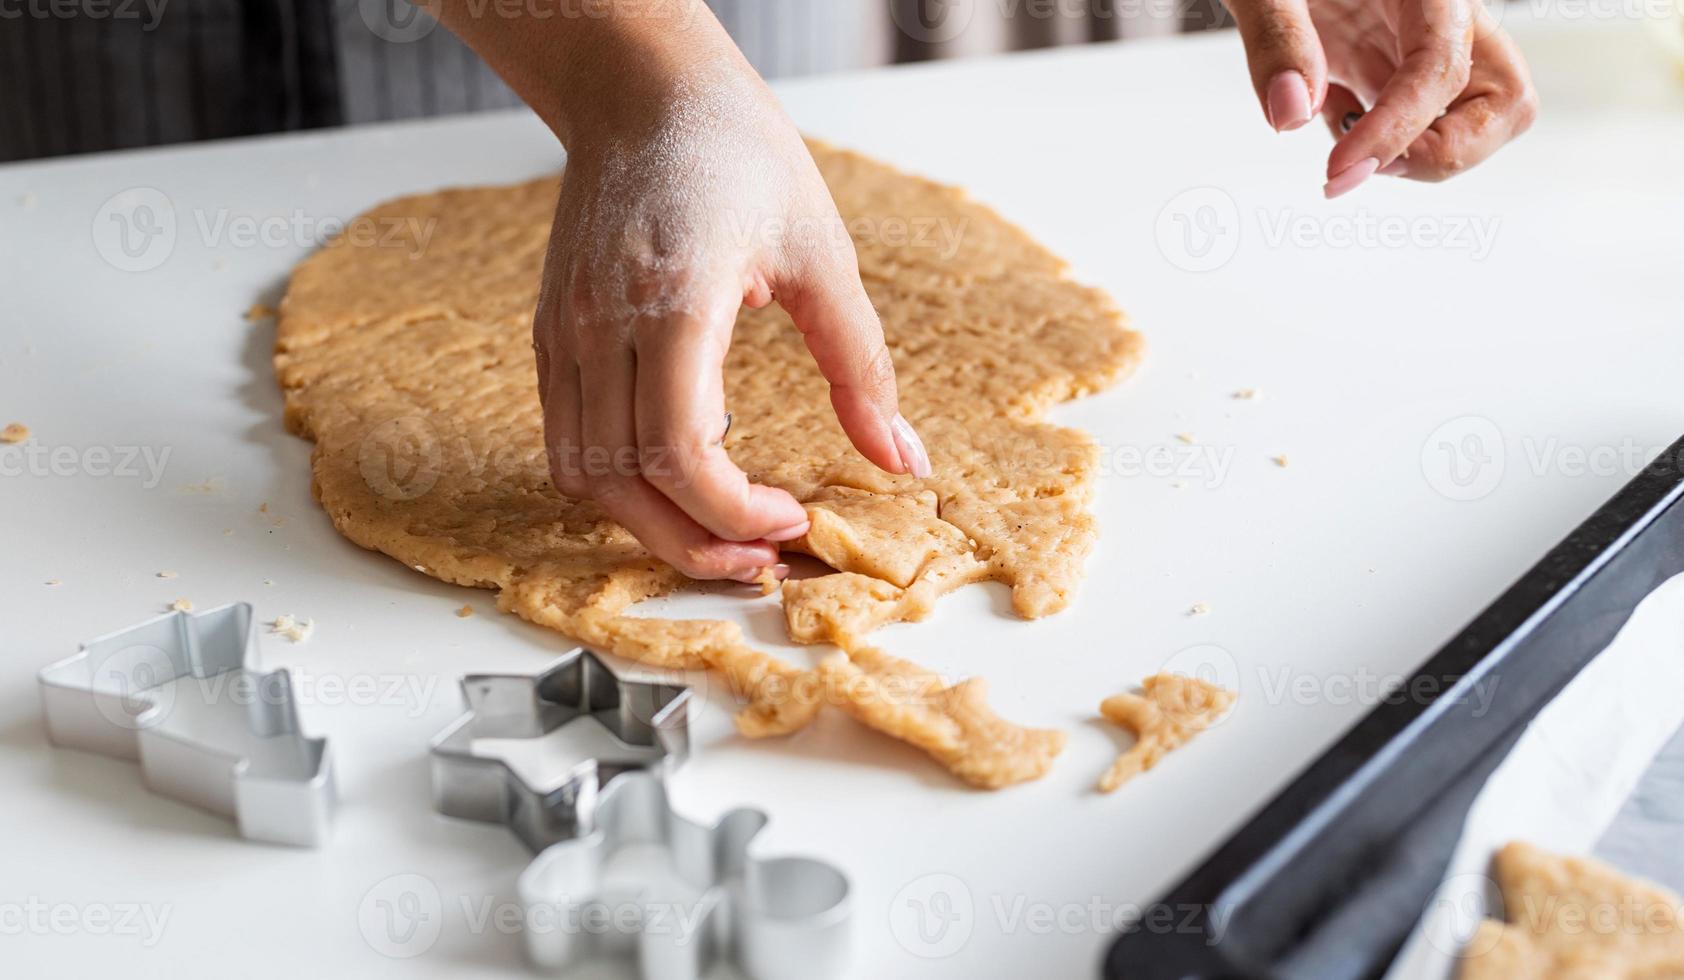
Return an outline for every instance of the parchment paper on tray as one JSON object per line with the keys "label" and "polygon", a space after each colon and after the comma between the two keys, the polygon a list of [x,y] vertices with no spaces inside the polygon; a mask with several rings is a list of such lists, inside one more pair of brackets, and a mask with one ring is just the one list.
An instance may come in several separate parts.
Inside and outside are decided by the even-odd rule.
{"label": "parchment paper on tray", "polygon": [[[1491,858],[1503,844],[1516,839],[1565,855],[1594,855],[1671,888],[1683,887],[1684,853],[1675,845],[1684,835],[1684,823],[1671,824],[1673,836],[1666,838],[1668,824],[1629,814],[1661,784],[1643,784],[1646,771],[1684,790],[1684,595],[1683,574],[1659,586],[1638,607],[1612,643],[1541,712],[1489,780],[1472,807],[1442,886],[1388,973],[1387,980],[1438,980],[1455,976],[1458,954],[1498,899],[1490,871]],[[1666,858],[1644,849],[1644,838],[1675,842]],[[1670,812],[1684,819],[1684,801],[1674,795]]]}

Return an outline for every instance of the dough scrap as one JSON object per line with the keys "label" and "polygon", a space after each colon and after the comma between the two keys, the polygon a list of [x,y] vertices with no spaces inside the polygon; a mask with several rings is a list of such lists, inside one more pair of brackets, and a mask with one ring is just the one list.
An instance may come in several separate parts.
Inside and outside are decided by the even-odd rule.
{"label": "dough scrap", "polygon": [[1099,782],[1100,792],[1112,792],[1133,777],[1154,767],[1167,753],[1184,744],[1222,718],[1236,701],[1236,694],[1199,679],[1173,674],[1157,674],[1142,681],[1143,695],[1121,694],[1110,696],[1101,705],[1101,713],[1108,720],[1133,732],[1137,738],[1136,743],[1118,757]]}
{"label": "dough scrap", "polygon": [[1024,728],[1001,719],[986,705],[986,681],[977,676],[950,686],[941,676],[872,647],[855,644],[821,662],[818,669],[837,705],[856,720],[923,750],[971,785],[993,789],[1043,776],[1065,744],[1065,735],[1062,731]]}
{"label": "dough scrap", "polygon": [[[602,650],[667,669],[718,669],[748,702],[736,719],[739,730],[754,737],[795,731],[832,699],[871,720],[886,714],[827,694],[824,676],[750,648],[733,622],[643,619],[625,614],[632,604],[685,586],[686,578],[655,558],[593,503],[562,497],[549,479],[529,337],[559,177],[505,187],[455,189],[386,202],[358,219],[394,231],[376,242],[337,238],[297,267],[279,311],[275,362],[289,430],[313,441],[313,493],[343,536],[445,582],[497,590],[497,607]],[[848,572],[783,586],[784,605],[799,639],[857,636],[882,623],[924,616],[937,595],[967,582],[988,578],[1010,586],[1014,610],[1030,618],[1067,606],[1097,531],[1088,510],[1098,463],[1098,447],[1083,433],[1038,422],[1047,406],[1112,385],[1134,368],[1143,346],[1106,295],[1067,279],[1064,263],[1017,228],[954,189],[903,174],[861,156],[812,143],[814,157],[854,238],[863,282],[879,312],[899,381],[902,409],[929,449],[935,474],[925,481],[881,472],[856,453],[833,416],[825,384],[788,317],[775,307],[740,312],[725,366],[727,403],[733,417],[725,448],[753,480],[786,489],[822,516],[805,547]],[[962,736],[920,739],[962,778],[998,786],[1006,773],[1041,773],[1051,740],[1023,728],[1009,735],[981,704],[981,682],[952,688],[945,709]],[[1019,746],[1030,762],[1009,766],[987,754],[962,759],[951,746]],[[865,658],[868,677],[888,665]]]}
{"label": "dough scrap", "polygon": [[1521,842],[1512,842],[1500,850],[1492,863],[1508,921],[1485,920],[1462,954],[1459,973],[1460,980],[1677,980],[1684,975],[1684,898],[1594,860],[1555,855]]}
{"label": "dough scrap", "polygon": [[0,443],[9,444],[17,444],[26,441],[30,435],[30,429],[22,423],[9,423],[0,429]]}

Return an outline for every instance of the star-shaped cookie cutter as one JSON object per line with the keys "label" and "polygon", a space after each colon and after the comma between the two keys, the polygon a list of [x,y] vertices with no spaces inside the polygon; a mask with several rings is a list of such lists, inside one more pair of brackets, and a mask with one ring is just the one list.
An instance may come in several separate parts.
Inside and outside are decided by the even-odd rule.
{"label": "star-shaped cookie cutter", "polygon": [[[482,674],[465,676],[460,683],[469,709],[431,742],[434,808],[448,816],[504,824],[534,852],[587,831],[597,798],[610,781],[629,771],[651,769],[663,774],[688,755],[689,689],[680,685],[619,679],[591,650],[575,648],[537,675]],[[503,760],[474,754],[472,743],[478,739],[540,738],[577,719],[591,717],[629,747],[659,750],[657,760],[592,758],[572,767],[558,785],[532,785]]]}
{"label": "star-shaped cookie cutter", "polygon": [[[336,795],[327,741],[301,734],[289,673],[257,671],[250,604],[236,603],[199,613],[176,611],[88,642],[77,654],[41,669],[38,676],[49,742],[140,763],[145,784],[151,791],[234,819],[242,836],[251,840],[314,847],[326,838]],[[225,712],[238,708],[248,734],[262,740],[261,751],[247,751],[195,733],[180,717],[176,680],[192,677],[203,681],[238,672],[228,683],[200,684],[208,709]]]}
{"label": "star-shaped cookie cutter", "polygon": [[[723,957],[751,980],[826,980],[844,975],[850,956],[850,882],[843,872],[829,862],[799,857],[760,858],[749,854],[751,841],[768,824],[766,814],[752,809],[733,809],[712,825],[695,822],[672,811],[662,780],[649,773],[626,773],[604,790],[595,812],[595,829],[583,837],[551,846],[540,853],[520,877],[516,888],[525,912],[524,934],[528,957],[536,967],[560,971],[597,956],[630,948],[644,980],[697,980]],[[656,844],[663,853],[664,873],[628,892],[612,884],[604,870],[621,850]]]}

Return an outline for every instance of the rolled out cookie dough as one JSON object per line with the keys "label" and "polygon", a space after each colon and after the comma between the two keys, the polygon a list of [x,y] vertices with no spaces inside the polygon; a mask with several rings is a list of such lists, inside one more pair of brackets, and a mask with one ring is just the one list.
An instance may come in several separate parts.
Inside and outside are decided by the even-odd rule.
{"label": "rolled out cookie dough", "polygon": [[[297,267],[279,312],[276,365],[291,430],[313,441],[314,493],[341,534],[439,580],[498,591],[497,607],[590,645],[658,667],[719,670],[748,702],[736,722],[751,737],[792,732],[830,701],[871,727],[914,742],[973,785],[999,786],[1042,774],[1061,741],[988,714],[979,684],[912,683],[916,705],[890,703],[879,679],[917,668],[862,646],[856,638],[882,623],[922,617],[938,594],[984,578],[1009,585],[1015,611],[1034,618],[1067,606],[1097,532],[1088,507],[1098,454],[1087,435],[1037,421],[1048,405],[1114,384],[1135,365],[1142,345],[1106,295],[1067,279],[1063,263],[1015,227],[954,189],[909,176],[861,156],[814,144],[811,150],[855,239],[863,282],[880,314],[899,380],[902,410],[924,438],[936,473],[925,481],[883,473],[855,453],[833,416],[826,387],[791,322],[777,307],[741,311],[725,367],[731,457],[755,480],[789,490],[814,513],[813,529],[798,546],[830,563],[839,573],[785,585],[783,600],[792,635],[807,642],[848,640],[850,655],[816,668],[785,663],[748,646],[735,623],[626,616],[629,606],[686,584],[592,503],[563,498],[551,485],[544,453],[529,331],[559,179],[407,197],[379,206],[354,224],[394,230],[377,241],[337,239]],[[955,231],[941,241],[887,231],[927,225]],[[913,708],[928,725],[906,725],[903,710]]]}
{"label": "rolled out cookie dough", "polygon": [[1462,953],[1460,980],[1680,980],[1684,975],[1684,898],[1593,860],[1558,856],[1522,842],[1507,844],[1492,862],[1501,895],[1506,921],[1485,920]]}

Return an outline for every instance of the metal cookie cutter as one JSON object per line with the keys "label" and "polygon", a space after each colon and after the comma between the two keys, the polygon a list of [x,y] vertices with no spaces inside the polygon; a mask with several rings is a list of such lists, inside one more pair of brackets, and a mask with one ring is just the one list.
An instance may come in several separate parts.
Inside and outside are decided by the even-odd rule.
{"label": "metal cookie cutter", "polygon": [[[528,956],[535,966],[560,970],[606,952],[634,952],[644,980],[697,980],[720,958],[729,959],[749,980],[825,980],[843,975],[850,955],[850,883],[837,867],[815,859],[788,857],[761,859],[748,854],[751,841],[768,822],[764,812],[736,808],[712,826],[694,822],[673,812],[661,781],[648,773],[628,773],[615,780],[603,793],[595,812],[596,829],[584,837],[548,847],[521,874],[517,888],[526,916],[524,933]],[[664,847],[659,873],[630,889],[616,886],[604,869],[618,853],[648,851],[644,844]]]}
{"label": "metal cookie cutter", "polygon": [[[327,740],[306,737],[300,732],[290,678],[285,669],[263,674],[256,669],[250,604],[237,603],[199,613],[173,612],[86,643],[76,655],[42,669],[38,676],[49,740],[54,744],[139,762],[146,786],[154,792],[233,818],[246,839],[313,847],[325,840],[335,797]],[[176,680],[192,677],[203,682],[229,674],[220,684],[200,684],[206,696],[203,707],[181,701]],[[229,721],[242,730],[229,745]]]}
{"label": "metal cookie cutter", "polygon": [[[620,680],[593,652],[577,647],[538,675],[468,675],[461,682],[469,710],[433,739],[431,747],[434,800],[437,811],[452,817],[504,823],[534,852],[589,830],[591,814],[601,790],[622,773],[651,768],[662,773],[680,763],[688,752],[689,688],[673,684]],[[477,739],[541,737],[578,718],[594,718],[622,742],[635,748],[657,749],[661,754],[657,761],[589,759],[570,770],[560,784],[548,789],[528,783],[503,760],[474,755],[471,744]]]}

